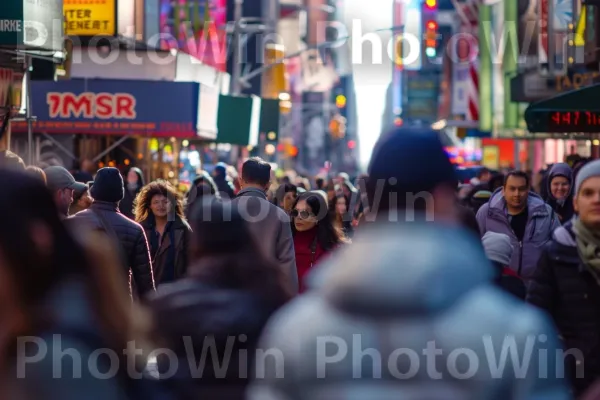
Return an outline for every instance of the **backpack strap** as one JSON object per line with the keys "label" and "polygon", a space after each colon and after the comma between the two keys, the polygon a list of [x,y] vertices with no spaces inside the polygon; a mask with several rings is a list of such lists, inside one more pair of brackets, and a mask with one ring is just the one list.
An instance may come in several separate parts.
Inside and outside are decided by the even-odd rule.
{"label": "backpack strap", "polygon": [[116,232],[110,223],[106,219],[104,215],[100,211],[90,208],[90,209],[98,219],[102,227],[109,237],[114,241],[115,241],[115,245],[122,263],[124,267],[128,270],[130,266],[129,260],[125,253],[124,249]]}

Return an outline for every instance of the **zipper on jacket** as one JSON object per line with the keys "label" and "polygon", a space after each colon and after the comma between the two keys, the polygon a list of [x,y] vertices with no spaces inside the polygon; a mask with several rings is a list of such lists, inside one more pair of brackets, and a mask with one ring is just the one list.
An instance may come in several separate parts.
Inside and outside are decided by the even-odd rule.
{"label": "zipper on jacket", "polygon": [[521,241],[519,241],[519,256],[518,271],[518,275],[521,276],[522,264],[523,246],[523,242]]}

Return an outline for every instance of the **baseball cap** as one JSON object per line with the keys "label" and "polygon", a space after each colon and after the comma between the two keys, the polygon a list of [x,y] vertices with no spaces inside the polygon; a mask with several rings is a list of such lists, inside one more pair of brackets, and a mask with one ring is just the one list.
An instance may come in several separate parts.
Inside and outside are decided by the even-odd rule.
{"label": "baseball cap", "polygon": [[87,189],[87,185],[83,183],[77,182],[69,171],[63,167],[59,166],[52,166],[45,169],[44,171],[46,175],[48,188],[53,191],[59,190],[67,188],[72,189],[75,191],[81,191]]}

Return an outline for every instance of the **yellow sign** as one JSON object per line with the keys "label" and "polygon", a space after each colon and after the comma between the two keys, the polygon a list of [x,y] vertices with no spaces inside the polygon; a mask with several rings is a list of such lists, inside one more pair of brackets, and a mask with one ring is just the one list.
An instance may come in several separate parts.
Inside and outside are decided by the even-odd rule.
{"label": "yellow sign", "polygon": [[63,5],[63,9],[66,22],[65,34],[75,36],[95,36],[99,35],[106,36],[114,36],[116,32],[115,20],[116,12],[115,8],[116,0],[64,0]]}
{"label": "yellow sign", "polygon": [[485,167],[489,169],[495,170],[499,168],[500,161],[499,158],[499,150],[498,146],[482,146],[482,162],[481,164]]}

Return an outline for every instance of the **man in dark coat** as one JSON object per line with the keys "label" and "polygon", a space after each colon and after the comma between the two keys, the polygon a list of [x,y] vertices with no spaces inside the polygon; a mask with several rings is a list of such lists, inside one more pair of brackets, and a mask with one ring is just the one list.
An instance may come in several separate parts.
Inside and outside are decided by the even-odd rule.
{"label": "man in dark coat", "polygon": [[80,212],[66,220],[74,229],[81,225],[86,226],[92,229],[103,230],[119,244],[117,250],[121,256],[126,276],[132,275],[138,295],[142,296],[147,293],[155,290],[154,278],[146,235],[142,226],[123,215],[119,210],[118,205],[124,196],[124,184],[119,170],[115,168],[101,168],[97,174],[91,192],[94,201],[90,208]]}

